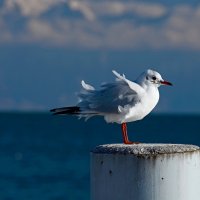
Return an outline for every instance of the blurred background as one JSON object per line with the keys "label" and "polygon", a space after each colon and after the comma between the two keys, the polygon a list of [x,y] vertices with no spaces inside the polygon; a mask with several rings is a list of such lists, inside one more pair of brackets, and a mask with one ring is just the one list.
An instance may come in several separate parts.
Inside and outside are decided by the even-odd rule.
{"label": "blurred background", "polygon": [[134,0],[100,0],[0,0],[0,7],[0,146],[0,199],[4,200],[21,199],[54,200],[89,199],[89,151],[99,144],[122,142],[119,124],[107,124],[100,118],[89,120],[86,124],[83,120],[67,117],[54,117],[47,111],[52,108],[76,104],[77,100],[75,93],[80,90],[80,81],[84,80],[98,88],[101,82],[114,81],[112,69],[125,74],[127,78],[134,80],[142,72],[148,68],[154,69],[161,73],[163,78],[173,83],[174,87],[160,87],[161,98],[153,113],[142,121],[129,124],[130,139],[144,142],[177,143],[192,143],[200,146],[199,124],[200,102],[199,82],[200,64],[200,6],[199,1],[195,0],[188,1],[184,0],[167,1],[161,0],[144,1]]}

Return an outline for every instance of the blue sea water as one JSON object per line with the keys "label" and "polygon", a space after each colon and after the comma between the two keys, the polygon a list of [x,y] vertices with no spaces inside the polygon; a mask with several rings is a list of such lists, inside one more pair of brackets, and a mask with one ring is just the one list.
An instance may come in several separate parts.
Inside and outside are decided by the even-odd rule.
{"label": "blue sea water", "polygon": [[[90,195],[89,167],[90,160],[89,158],[90,152],[96,145],[110,143],[121,143],[122,141],[120,125],[114,124],[106,124],[102,118],[95,118],[90,120],[85,123],[84,120],[78,120],[74,117],[54,116],[48,113],[0,113],[0,200],[88,200]],[[200,115],[150,115],[143,120],[128,124],[129,136],[131,140],[147,143],[190,143],[200,145]]]}

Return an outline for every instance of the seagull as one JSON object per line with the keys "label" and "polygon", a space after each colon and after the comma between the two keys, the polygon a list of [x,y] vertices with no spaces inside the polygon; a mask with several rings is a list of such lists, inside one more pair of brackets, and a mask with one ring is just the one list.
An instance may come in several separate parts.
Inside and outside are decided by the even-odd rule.
{"label": "seagull", "polygon": [[124,74],[120,75],[119,73],[114,70],[112,71],[116,78],[115,82],[109,83],[103,83],[100,88],[101,89],[96,89],[92,86],[86,83],[82,80],[81,84],[83,89],[78,93],[79,101],[76,106],[65,107],[57,108],[50,110],[54,115],[73,115],[77,116],[81,118],[84,117],[87,119],[94,116],[103,116],[107,123],[116,123],[121,124],[122,133],[123,139],[123,144],[138,144],[138,142],[133,142],[128,139],[127,124],[128,122],[132,122],[143,119],[147,115],[151,112],[158,102],[159,100],[159,92],[158,88],[162,85],[167,85],[171,86],[173,84],[163,79],[159,73],[153,70],[149,69],[144,72],[134,81],[127,79]]}

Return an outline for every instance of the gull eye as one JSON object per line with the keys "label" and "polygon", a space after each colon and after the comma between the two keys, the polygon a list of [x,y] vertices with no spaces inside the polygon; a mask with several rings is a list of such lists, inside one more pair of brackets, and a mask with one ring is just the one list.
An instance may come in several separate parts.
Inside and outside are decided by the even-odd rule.
{"label": "gull eye", "polygon": [[152,80],[156,80],[156,77],[154,76],[152,76]]}

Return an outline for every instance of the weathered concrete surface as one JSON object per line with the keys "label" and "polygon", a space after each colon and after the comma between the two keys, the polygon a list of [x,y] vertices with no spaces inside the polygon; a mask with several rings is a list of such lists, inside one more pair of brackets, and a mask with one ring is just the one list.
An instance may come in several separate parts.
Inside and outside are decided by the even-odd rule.
{"label": "weathered concrete surface", "polygon": [[92,153],[104,154],[131,154],[139,156],[145,156],[149,155],[150,156],[154,156],[160,154],[166,154],[179,153],[192,152],[198,150],[200,150],[200,147],[194,145],[180,144],[145,144],[142,143],[140,144],[127,145],[123,144],[108,144],[97,146],[93,151],[92,149]]}
{"label": "weathered concrete surface", "polygon": [[141,144],[135,145],[113,144],[106,145],[101,145],[95,148],[91,153],[91,200],[139,200],[200,200],[200,149],[198,146],[177,144]]}

